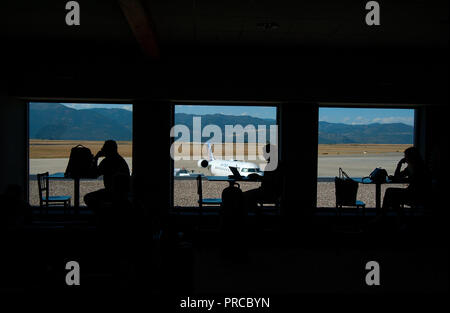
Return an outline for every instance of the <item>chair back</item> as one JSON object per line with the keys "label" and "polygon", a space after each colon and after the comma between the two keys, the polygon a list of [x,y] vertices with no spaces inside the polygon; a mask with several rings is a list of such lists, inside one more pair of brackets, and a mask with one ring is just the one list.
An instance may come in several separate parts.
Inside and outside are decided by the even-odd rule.
{"label": "chair back", "polygon": [[357,182],[351,179],[343,179],[336,177],[335,180],[335,189],[336,207],[345,206],[354,206],[357,198],[358,184]]}
{"label": "chair back", "polygon": [[44,172],[46,173],[37,174],[38,187],[39,193],[39,199],[40,205],[42,208],[44,201],[43,192],[45,192],[45,205],[48,206],[49,190],[49,172]]}

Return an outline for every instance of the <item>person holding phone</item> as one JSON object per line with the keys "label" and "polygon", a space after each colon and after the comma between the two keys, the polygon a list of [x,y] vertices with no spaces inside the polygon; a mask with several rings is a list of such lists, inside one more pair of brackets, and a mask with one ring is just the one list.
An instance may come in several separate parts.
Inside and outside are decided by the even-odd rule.
{"label": "person holding phone", "polygon": [[[95,166],[93,166],[96,178],[103,175],[104,186],[105,188],[86,194],[84,200],[87,206],[91,208],[97,208],[106,202],[112,202],[115,196],[128,193],[129,189],[129,180],[130,172],[127,164],[123,157],[119,155],[116,141],[112,140],[107,140],[100,151],[95,156],[93,161]],[[98,160],[101,156],[105,158],[97,166]]]}
{"label": "person holding phone", "polygon": [[283,186],[284,174],[283,163],[278,158],[278,150],[277,146],[268,143],[264,148],[264,157],[266,158],[267,164],[262,177],[257,174],[252,174],[248,175],[248,178],[256,181],[261,181],[261,186],[258,188],[249,190],[244,192],[244,199],[248,210],[256,212],[258,214],[260,213],[260,209],[257,205],[258,201],[276,201],[281,195],[283,191]]}
{"label": "person holding phone", "polygon": [[[418,149],[414,147],[409,147],[404,152],[404,157],[398,163],[394,175],[389,177],[393,182],[408,183],[407,188],[387,188],[384,196],[382,208],[382,215],[386,214],[387,210],[392,209],[397,210],[400,216],[404,214],[400,209],[402,204],[410,205],[423,204],[426,202],[431,184],[431,180],[430,178],[424,162],[420,155]],[[407,165],[404,169],[404,165]]]}

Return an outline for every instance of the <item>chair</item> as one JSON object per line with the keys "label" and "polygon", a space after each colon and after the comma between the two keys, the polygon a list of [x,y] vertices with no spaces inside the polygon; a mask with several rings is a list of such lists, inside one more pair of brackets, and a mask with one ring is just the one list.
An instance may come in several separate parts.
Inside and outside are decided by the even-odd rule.
{"label": "chair", "polygon": [[203,198],[202,187],[202,176],[198,175],[196,179],[197,181],[197,191],[199,198],[198,202],[200,214],[204,213],[203,212],[203,205],[218,207],[222,204],[222,199],[220,198]]}
{"label": "chair", "polygon": [[[440,206],[438,200],[439,198],[437,190],[439,190],[439,185],[437,180],[433,179],[429,188],[425,193],[422,193],[423,198],[418,201],[411,200],[400,204],[400,208],[406,213],[406,210],[409,214],[409,216],[420,215],[428,215],[432,214],[431,208]],[[405,208],[408,207],[408,210]]]}
{"label": "chair", "polygon": [[281,204],[285,187],[285,182],[284,177],[279,177],[277,184],[277,188],[270,193],[264,193],[267,198],[265,199],[261,199],[257,200],[258,209],[255,214],[272,213],[276,215],[281,215]]}
{"label": "chair", "polygon": [[366,205],[363,201],[357,200],[358,183],[352,179],[339,167],[339,177],[335,177],[335,186],[336,204],[337,214],[340,216],[345,206],[347,211],[349,209],[354,212],[355,207],[357,210],[362,209],[362,215],[365,216],[365,207]]}
{"label": "chair", "polygon": [[[71,196],[49,196],[49,173],[47,172],[41,174],[37,174],[38,186],[39,194],[40,208],[43,209],[44,207],[48,210],[49,206],[58,206],[62,205],[66,208],[69,208],[71,204]],[[43,194],[45,191],[45,195]]]}

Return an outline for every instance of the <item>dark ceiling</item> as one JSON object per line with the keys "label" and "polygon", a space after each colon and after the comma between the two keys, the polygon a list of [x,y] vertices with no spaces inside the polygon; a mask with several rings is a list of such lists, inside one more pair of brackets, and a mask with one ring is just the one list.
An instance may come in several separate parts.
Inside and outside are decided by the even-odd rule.
{"label": "dark ceiling", "polygon": [[[145,0],[146,5],[155,23],[162,44],[176,44],[180,42],[204,44],[233,45],[294,46],[311,45],[448,45],[448,1],[443,1],[432,4],[428,1],[399,1],[381,2],[381,27],[370,27],[365,24],[365,16],[368,11],[364,8],[366,1],[341,1],[319,0],[314,1],[278,0],[231,0],[226,1],[214,0],[193,0],[189,1],[177,0]],[[262,23],[277,23],[279,27],[271,31],[258,26]]]}
{"label": "dark ceiling", "polygon": [[[69,26],[65,24],[66,0],[43,0],[37,1],[18,0],[2,1],[0,7],[6,18],[0,20],[0,40],[9,57],[3,58],[7,69],[15,76],[16,86],[27,86],[37,94],[46,87],[60,86],[61,94],[72,93],[66,82],[92,89],[94,95],[101,80],[106,95],[113,85],[117,89],[129,88],[128,94],[147,95],[149,86],[161,85],[165,88],[211,89],[227,86],[247,86],[247,91],[254,85],[260,95],[271,88],[289,88],[296,98],[300,89],[309,92],[311,100],[328,91],[332,100],[337,93],[352,97],[357,89],[362,98],[381,89],[387,96],[379,101],[391,101],[390,96],[402,97],[412,92],[419,93],[421,98],[412,94],[407,99],[429,100],[429,94],[435,95],[436,101],[447,99],[449,30],[449,2],[416,0],[406,1],[379,1],[381,8],[381,26],[369,26],[365,25],[366,1],[332,0],[226,0],[79,0],[81,11],[81,26]],[[269,30],[263,26],[271,23],[277,27]],[[187,73],[196,79],[185,80]],[[420,89],[424,84],[428,85],[427,89]],[[159,52],[150,51],[156,47]]]}
{"label": "dark ceiling", "polygon": [[[152,22],[160,47],[168,53],[173,53],[169,47],[189,46],[264,47],[287,48],[310,46],[358,47],[375,46],[405,46],[448,47],[449,39],[449,1],[380,1],[381,11],[381,26],[368,27],[365,23],[365,1],[355,1],[311,0],[307,1],[283,0],[142,0],[141,2]],[[102,43],[119,46],[131,46],[136,42],[117,0],[92,1],[80,0],[81,14],[81,26],[72,27],[65,25],[65,1],[49,0],[33,1],[15,0],[2,3],[2,12],[6,12],[6,26],[0,30],[1,37],[14,41],[38,41],[43,44],[50,44],[60,41],[83,44],[89,43],[96,44]],[[274,23],[279,26],[275,29],[264,29],[264,23]]]}

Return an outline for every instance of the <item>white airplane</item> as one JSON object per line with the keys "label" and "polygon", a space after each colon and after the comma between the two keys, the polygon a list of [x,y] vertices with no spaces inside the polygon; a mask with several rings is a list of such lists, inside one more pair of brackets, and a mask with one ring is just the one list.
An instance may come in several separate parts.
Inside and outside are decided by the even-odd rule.
{"label": "white airplane", "polygon": [[239,172],[241,176],[245,177],[251,174],[257,174],[263,177],[263,171],[261,171],[257,164],[254,163],[235,160],[225,160],[215,159],[213,155],[210,142],[209,144],[208,142],[209,160],[204,159],[198,160],[198,167],[209,168],[212,175],[217,176],[224,176],[233,175],[229,167],[236,167]]}

